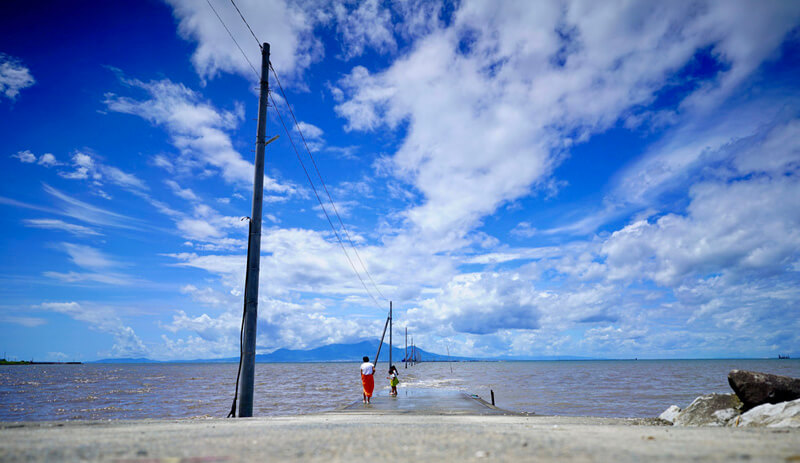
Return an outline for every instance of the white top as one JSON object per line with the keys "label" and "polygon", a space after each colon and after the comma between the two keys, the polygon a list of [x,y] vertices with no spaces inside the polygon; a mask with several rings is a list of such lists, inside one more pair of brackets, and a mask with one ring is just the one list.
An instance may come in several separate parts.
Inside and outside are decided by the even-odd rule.
{"label": "white top", "polygon": [[365,362],[360,366],[362,374],[367,375],[372,375],[374,372],[374,365],[369,362]]}

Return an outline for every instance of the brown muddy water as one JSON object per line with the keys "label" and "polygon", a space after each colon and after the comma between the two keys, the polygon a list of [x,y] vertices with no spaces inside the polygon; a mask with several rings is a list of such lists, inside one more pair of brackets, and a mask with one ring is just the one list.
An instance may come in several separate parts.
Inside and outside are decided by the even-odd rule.
{"label": "brown muddy water", "polygon": [[[800,377],[800,359],[777,360],[670,360],[485,362],[422,363],[406,369],[399,363],[400,387],[452,389],[478,395],[489,401],[490,390],[494,390],[497,406],[510,410],[550,415],[624,417],[654,417],[673,404],[684,408],[697,396],[713,392],[730,392],[726,374],[732,369],[744,369]],[[230,409],[238,365],[233,363],[175,364],[149,364],[20,365],[0,367],[0,421],[17,421],[224,417]],[[303,363],[299,364],[256,364],[254,416],[306,414],[332,410],[361,399],[358,363]],[[388,395],[388,379],[376,375],[377,395]],[[382,374],[388,367],[383,363],[378,368]]]}

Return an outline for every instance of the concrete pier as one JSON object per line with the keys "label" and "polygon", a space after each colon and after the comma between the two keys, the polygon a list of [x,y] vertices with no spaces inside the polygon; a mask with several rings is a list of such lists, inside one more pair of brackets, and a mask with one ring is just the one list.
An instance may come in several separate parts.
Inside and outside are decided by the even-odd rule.
{"label": "concrete pier", "polygon": [[380,395],[373,397],[370,404],[364,404],[361,400],[337,410],[341,412],[364,413],[397,414],[438,415],[519,415],[521,414],[509,411],[493,406],[476,395],[471,395],[457,390],[398,388],[398,397],[393,397],[386,395],[382,391]]}
{"label": "concrete pier", "polygon": [[[183,462],[305,461],[330,463],[345,462],[410,461],[416,462],[468,461],[605,462],[609,461],[632,462],[716,461],[728,463],[733,460],[777,462],[800,461],[800,429],[677,427],[658,425],[656,420],[577,417],[525,416],[510,414],[469,396],[408,391],[409,395],[396,398],[376,397],[375,403],[365,408],[360,402],[332,412],[298,416],[234,419],[115,421],[27,423],[0,423],[0,462],[54,461]],[[447,403],[456,409],[444,408]]]}

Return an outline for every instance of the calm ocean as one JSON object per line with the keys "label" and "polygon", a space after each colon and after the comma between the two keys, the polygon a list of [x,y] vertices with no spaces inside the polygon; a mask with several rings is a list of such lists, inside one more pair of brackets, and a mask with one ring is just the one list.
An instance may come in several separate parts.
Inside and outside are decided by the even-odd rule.
{"label": "calm ocean", "polygon": [[[726,374],[732,369],[744,369],[800,377],[800,359],[777,360],[681,360],[424,363],[405,369],[399,363],[401,396],[403,387],[455,389],[479,395],[488,401],[493,389],[498,407],[511,410],[557,415],[585,415],[615,417],[654,417],[673,404],[684,408],[697,396],[713,392],[730,392]],[[109,364],[0,366],[0,421],[224,417],[230,408],[238,364]],[[358,364],[326,363],[298,364],[257,364],[254,414],[258,416],[307,414],[329,410],[360,400],[360,382]],[[378,395],[387,395],[389,382],[376,374]],[[383,363],[378,366],[383,373],[387,364]]]}

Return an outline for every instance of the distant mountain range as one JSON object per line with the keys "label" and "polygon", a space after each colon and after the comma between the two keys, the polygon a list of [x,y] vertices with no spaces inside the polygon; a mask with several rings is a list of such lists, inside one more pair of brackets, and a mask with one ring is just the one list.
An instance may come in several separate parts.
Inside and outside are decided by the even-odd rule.
{"label": "distant mountain range", "polygon": [[[340,362],[361,362],[362,356],[369,356],[372,361],[379,345],[379,340],[367,340],[356,343],[350,344],[331,344],[307,350],[278,349],[268,354],[256,354],[256,362],[263,363]],[[590,358],[569,356],[525,357],[519,356],[506,356],[491,358],[483,358],[450,356],[429,352],[417,347],[417,356],[422,362],[439,361],[511,361],[534,360],[590,360]],[[87,363],[214,363],[239,362],[238,356],[229,358],[201,359],[163,362],[145,358],[109,358]],[[404,348],[394,347],[392,351],[392,359],[395,364],[402,363],[404,356]],[[384,343],[380,355],[379,362],[387,362],[389,357],[389,344]]]}

